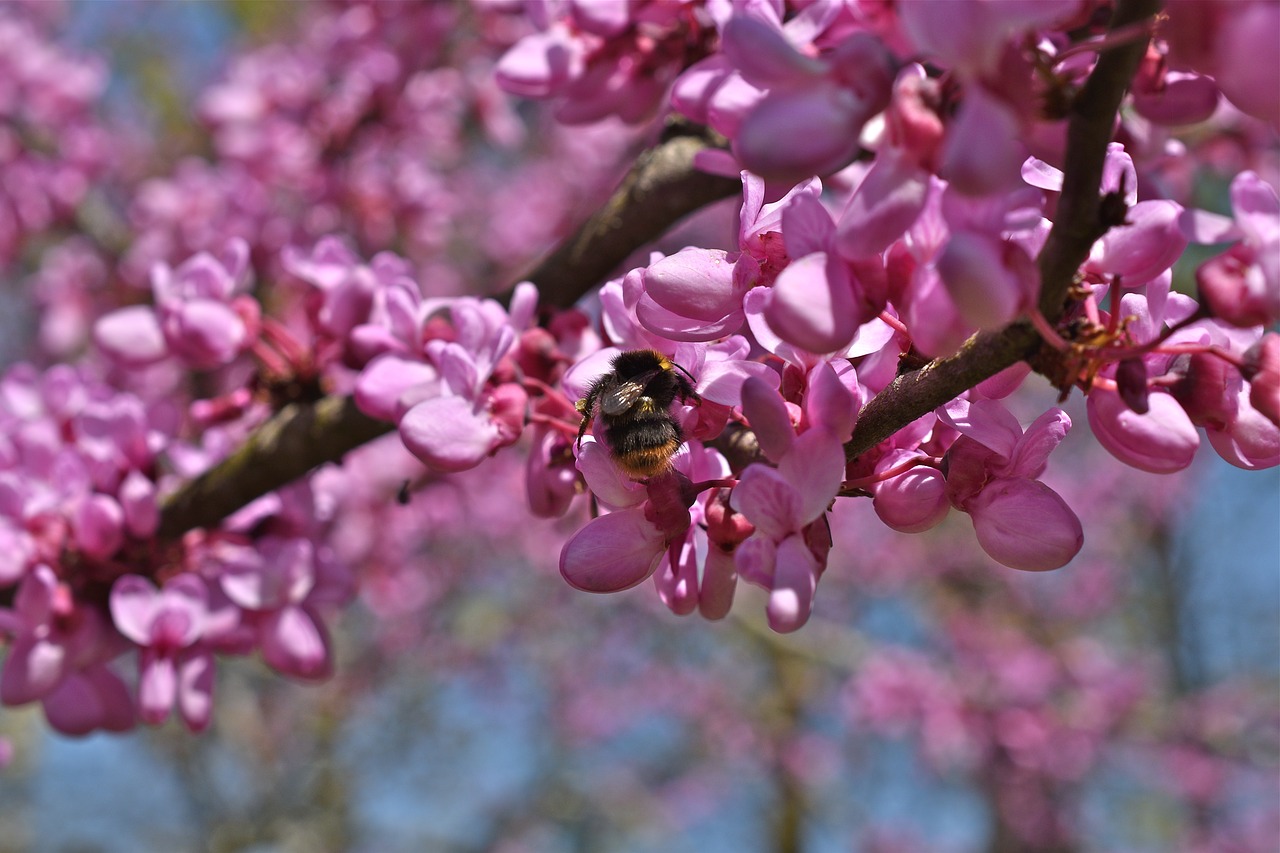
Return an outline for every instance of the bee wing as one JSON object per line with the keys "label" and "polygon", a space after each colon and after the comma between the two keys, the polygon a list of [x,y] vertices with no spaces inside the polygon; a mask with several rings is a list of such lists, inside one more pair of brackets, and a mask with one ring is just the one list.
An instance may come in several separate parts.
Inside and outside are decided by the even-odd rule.
{"label": "bee wing", "polygon": [[657,372],[657,370],[623,382],[611,388],[602,395],[600,405],[603,414],[611,416],[620,415],[630,410],[644,394],[648,383]]}

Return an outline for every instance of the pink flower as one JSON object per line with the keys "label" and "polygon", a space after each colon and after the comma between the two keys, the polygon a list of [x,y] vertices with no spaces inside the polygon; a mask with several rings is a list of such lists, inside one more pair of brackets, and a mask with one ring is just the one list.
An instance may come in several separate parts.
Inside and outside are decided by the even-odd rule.
{"label": "pink flower", "polygon": [[1005,566],[1028,571],[1041,571],[1059,568],[1071,560],[1084,544],[1081,522],[1060,496],[1038,480],[1053,449],[1060,443],[1072,425],[1067,415],[1056,407],[1043,414],[1025,431],[1005,408],[995,400],[955,401],[938,410],[939,419],[961,433],[945,454],[944,468],[951,505],[969,514],[979,543],[987,554]]}
{"label": "pink flower", "polygon": [[729,501],[733,509],[742,513],[755,529],[751,536],[739,545],[734,555],[738,575],[771,591],[767,611],[770,627],[779,632],[795,631],[809,619],[816,589],[831,543],[824,515],[845,477],[843,442],[852,431],[855,417],[854,396],[825,362],[811,371],[805,409],[810,428],[796,437],[776,395],[751,379],[744,394],[744,413],[763,437],[761,447],[776,455],[777,468],[753,463],[743,471]]}
{"label": "pink flower", "polygon": [[[356,382],[355,399],[361,410],[374,417],[397,421],[404,445],[425,463],[441,471],[456,472],[474,467],[495,451],[516,441],[523,430],[528,395],[518,383],[497,381],[494,374],[513,349],[520,332],[529,324],[536,301],[536,290],[526,283],[517,288],[508,313],[494,300],[459,298],[427,303],[410,309],[425,331],[433,322],[431,315],[435,310],[446,310],[451,321],[421,347],[399,352],[385,351],[366,364]],[[403,333],[415,339],[425,335],[414,326]]]}
{"label": "pink flower", "polygon": [[134,575],[121,576],[113,586],[110,599],[111,613],[117,629],[140,648],[138,706],[141,717],[146,723],[157,724],[165,720],[176,701],[184,723],[193,731],[202,731],[209,723],[212,711],[213,659],[209,651],[198,644],[205,626],[207,592],[204,582],[195,574],[182,574],[170,579],[160,591],[147,579]]}
{"label": "pink flower", "polygon": [[[877,516],[886,525],[900,532],[917,533],[932,528],[948,514],[950,508],[945,477],[936,467],[920,464],[911,467],[899,474],[876,484],[873,488],[873,506]],[[874,468],[877,474],[887,472],[916,458],[920,455],[904,449],[897,449],[883,455]]]}
{"label": "pink flower", "polygon": [[849,163],[858,150],[862,125],[888,105],[894,72],[892,57],[879,40],[865,31],[850,34],[818,60],[804,55],[788,42],[786,30],[769,16],[746,13],[732,16],[722,29],[723,52],[750,85],[768,92],[748,107],[733,137],[733,152],[746,169],[767,179],[795,182],[814,175],[830,174]]}
{"label": "pink flower", "polygon": [[123,308],[102,317],[95,328],[95,341],[109,355],[128,365],[146,365],[171,355],[193,370],[209,370],[228,364],[252,344],[257,334],[259,307],[252,297],[239,294],[248,286],[248,244],[238,239],[230,241],[221,258],[201,251],[173,270],[161,262],[152,270],[152,286],[155,303],[154,310],[137,307]]}
{"label": "pink flower", "polygon": [[1238,234],[1244,238],[1224,254],[1208,261],[1196,271],[1201,299],[1214,316],[1234,325],[1243,327],[1272,324],[1280,320],[1280,199],[1275,190],[1249,170],[1236,176],[1231,185],[1231,200]]}
{"label": "pink flower", "polygon": [[0,701],[12,706],[40,699],[51,726],[67,734],[80,735],[98,729],[121,732],[133,726],[134,707],[123,682],[104,665],[118,651],[96,609],[77,605],[67,585],[59,583],[49,566],[39,565],[29,571],[18,588],[12,610],[0,609],[0,634],[10,637],[10,645],[0,676]]}
{"label": "pink flower", "polygon": [[691,523],[688,508],[692,495],[687,502],[683,495],[680,480],[683,475],[671,474],[652,478],[644,484],[631,481],[613,463],[605,446],[591,436],[584,438],[578,453],[578,466],[591,490],[603,504],[615,510],[590,521],[567,541],[560,555],[560,574],[575,588],[590,592],[616,592],[638,585],[652,574],[669,544],[682,537]]}
{"label": "pink flower", "polygon": [[309,540],[267,536],[258,542],[256,548],[221,546],[210,552],[208,563],[226,597],[244,612],[254,630],[265,661],[278,671],[304,679],[324,679],[332,672],[332,657],[328,633],[317,605],[341,600],[343,587],[330,558],[317,551]]}
{"label": "pink flower", "polygon": [[1252,346],[1245,354],[1245,377],[1250,383],[1250,401],[1253,407],[1276,425],[1280,427],[1280,334],[1273,332],[1267,332],[1260,341]]}

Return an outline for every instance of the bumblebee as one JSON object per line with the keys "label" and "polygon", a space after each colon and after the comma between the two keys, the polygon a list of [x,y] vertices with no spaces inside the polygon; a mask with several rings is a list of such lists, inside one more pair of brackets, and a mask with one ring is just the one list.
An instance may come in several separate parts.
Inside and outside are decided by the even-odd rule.
{"label": "bumblebee", "polygon": [[675,401],[697,398],[691,375],[661,353],[647,349],[622,352],[613,359],[610,371],[596,380],[576,407],[583,417],[578,434],[578,444],[599,410],[604,427],[603,441],[615,462],[632,478],[643,479],[661,473],[670,467],[672,457],[684,442],[682,429],[669,410]]}

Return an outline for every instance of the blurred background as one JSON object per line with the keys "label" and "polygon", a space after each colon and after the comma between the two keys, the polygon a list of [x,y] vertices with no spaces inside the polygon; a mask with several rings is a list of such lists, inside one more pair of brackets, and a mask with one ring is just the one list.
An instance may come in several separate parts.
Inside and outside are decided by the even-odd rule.
{"label": "blurred background", "polygon": [[[559,521],[532,520],[518,492],[522,462],[510,454],[465,475],[432,479],[392,440],[367,445],[347,461],[366,489],[321,471],[315,484],[339,554],[360,568],[361,598],[336,621],[337,676],[320,686],[286,682],[255,659],[220,663],[213,728],[195,737],[178,724],[74,740],[51,733],[36,708],[0,711],[10,761],[0,773],[0,851],[868,851],[1275,851],[1280,837],[1280,475],[1234,470],[1208,451],[1180,476],[1158,477],[1126,469],[1091,442],[1078,396],[1066,405],[1077,425],[1044,478],[1082,516],[1087,544],[1069,567],[1039,576],[995,566],[977,547],[965,516],[911,538],[884,529],[866,501],[842,500],[833,516],[834,549],[811,623],[793,636],[769,633],[756,590],[741,589],[733,614],[718,624],[671,615],[646,586],[610,597],[572,592],[555,570],[561,541],[584,519],[585,505]],[[618,125],[566,130],[529,105],[512,105],[487,82],[495,58],[523,32],[501,5],[245,3],[15,3],[0,11],[102,74],[89,121],[107,146],[61,236],[21,249],[5,265],[6,364],[36,344],[49,358],[75,352],[96,303],[132,286],[145,298],[146,270],[236,234],[251,238],[260,281],[270,281],[282,246],[341,232],[366,256],[385,248],[404,254],[439,293],[500,289],[606,193],[646,136]],[[701,214],[668,243],[711,245],[732,239],[734,203]],[[1222,211],[1234,161],[1217,148],[1192,186],[1196,203]],[[1025,423],[1054,401],[1046,383],[1014,402]],[[276,98],[270,124],[252,120],[262,91]],[[394,499],[405,478],[418,483],[406,505]]]}

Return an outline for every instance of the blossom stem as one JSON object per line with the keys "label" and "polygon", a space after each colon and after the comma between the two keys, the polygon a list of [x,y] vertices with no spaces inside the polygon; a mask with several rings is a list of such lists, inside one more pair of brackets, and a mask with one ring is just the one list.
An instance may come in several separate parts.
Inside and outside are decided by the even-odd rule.
{"label": "blossom stem", "polygon": [[1064,50],[1054,57],[1054,65],[1060,64],[1065,60],[1080,53],[1105,51],[1148,38],[1155,32],[1157,21],[1152,18],[1117,28],[1101,36],[1080,42]]}
{"label": "blossom stem", "polygon": [[918,455],[907,459],[879,473],[845,481],[841,489],[852,489],[863,488],[894,478],[916,467],[927,467],[938,468],[941,464],[941,458],[922,455]]}
{"label": "blossom stem", "polygon": [[1242,368],[1244,364],[1243,358],[1229,351],[1215,345],[1186,343],[1155,347],[1153,351],[1162,354],[1207,354],[1215,356],[1238,368]]}
{"label": "blossom stem", "polygon": [[543,413],[533,412],[528,416],[528,422],[545,425],[560,432],[569,437],[576,437],[578,429],[578,425],[568,423],[558,418]]}
{"label": "blossom stem", "polygon": [[290,376],[290,367],[286,359],[278,351],[261,337],[252,344],[251,351],[263,366],[267,373],[282,377]]}
{"label": "blossom stem", "polygon": [[1055,349],[1061,352],[1067,352],[1071,346],[1056,330],[1043,315],[1037,307],[1032,307],[1028,314],[1031,323],[1040,334],[1043,340]]}
{"label": "blossom stem", "polygon": [[901,320],[885,311],[881,311],[879,315],[880,320],[907,337],[909,342],[911,337],[909,329],[901,321]]}
{"label": "blossom stem", "polygon": [[704,491],[714,488],[732,488],[736,486],[739,481],[735,478],[729,477],[703,481],[692,484],[691,488],[695,494],[699,494]]}

